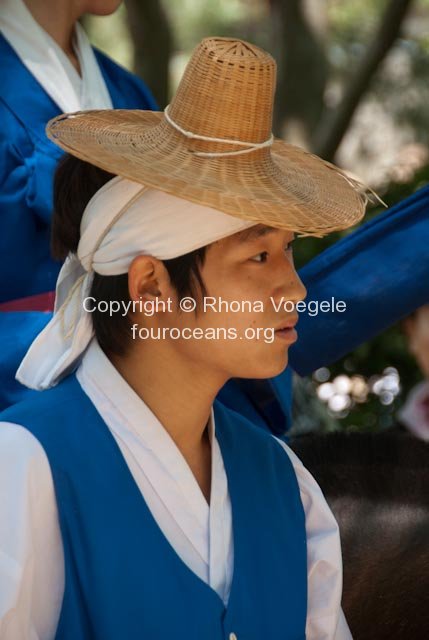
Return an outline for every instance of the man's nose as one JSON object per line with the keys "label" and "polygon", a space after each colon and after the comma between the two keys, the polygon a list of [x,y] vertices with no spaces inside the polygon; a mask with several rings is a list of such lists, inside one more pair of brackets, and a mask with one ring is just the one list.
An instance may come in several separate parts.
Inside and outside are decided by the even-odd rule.
{"label": "man's nose", "polygon": [[282,268],[281,277],[281,284],[278,290],[278,295],[292,301],[292,302],[296,303],[305,299],[307,295],[307,290],[295,269],[294,265],[289,262],[287,266]]}

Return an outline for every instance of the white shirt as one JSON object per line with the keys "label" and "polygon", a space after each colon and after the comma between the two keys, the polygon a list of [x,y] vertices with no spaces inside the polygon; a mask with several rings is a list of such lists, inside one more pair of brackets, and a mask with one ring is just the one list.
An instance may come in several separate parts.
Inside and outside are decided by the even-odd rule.
{"label": "white shirt", "polygon": [[40,26],[22,0],[0,0],[0,30],[28,70],[29,70],[46,92],[63,112],[72,112],[89,109],[112,109],[112,103],[108,90],[89,41],[81,25],[77,21],[74,32],[73,48],[79,63],[81,75],[77,71],[66,54],[51,36]]}
{"label": "white shirt", "polygon": [[[212,469],[210,507],[206,501],[197,482],[180,451],[156,417],[125,381],[107,358],[94,338],[88,349],[77,372],[78,381],[95,406],[116,440],[133,477],[161,530],[184,563],[216,591],[227,605],[232,577],[234,552],[233,547],[231,506],[226,475],[216,435],[213,409],[209,423],[209,434],[212,447]],[[54,638],[64,590],[64,557],[51,471],[45,452],[35,437],[21,425],[0,422],[0,640],[49,640]],[[317,483],[286,444],[277,440],[291,460],[297,477],[306,518],[308,565],[308,607],[306,633],[307,640],[349,640],[351,635],[341,610],[342,566],[338,527]]]}

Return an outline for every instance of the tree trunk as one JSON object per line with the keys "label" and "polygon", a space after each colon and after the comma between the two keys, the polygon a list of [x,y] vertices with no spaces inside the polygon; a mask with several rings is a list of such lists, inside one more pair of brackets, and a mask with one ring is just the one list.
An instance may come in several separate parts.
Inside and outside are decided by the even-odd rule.
{"label": "tree trunk", "polygon": [[315,135],[314,152],[328,160],[332,160],[349,126],[356,109],[362,97],[366,91],[376,71],[399,35],[406,14],[412,4],[413,0],[390,0],[381,18],[379,26],[374,38],[346,90],[342,101],[334,112],[326,112]]}
{"label": "tree trunk", "polygon": [[134,70],[136,74],[143,78],[152,91],[160,108],[164,108],[168,102],[169,94],[169,64],[173,43],[172,34],[168,18],[160,0],[125,0],[128,13],[128,22],[134,45]]}
{"label": "tree trunk", "polygon": [[327,58],[325,53],[326,17],[326,0],[270,0],[274,38],[275,55],[278,62],[278,77],[274,124],[274,129],[277,134],[293,142],[307,146],[320,119],[323,108],[323,97],[328,74]]}

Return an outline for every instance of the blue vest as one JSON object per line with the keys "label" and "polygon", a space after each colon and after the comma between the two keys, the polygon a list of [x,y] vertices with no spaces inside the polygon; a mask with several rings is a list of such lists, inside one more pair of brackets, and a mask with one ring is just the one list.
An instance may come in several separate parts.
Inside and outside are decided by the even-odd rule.
{"label": "blue vest", "polygon": [[307,577],[305,519],[296,476],[288,457],[274,438],[216,401],[214,406],[217,436],[226,470],[232,506],[234,545],[234,569],[229,602],[226,608],[218,595],[183,563],[161,531],[144,500],[112,435],[73,375],[54,388],[7,409],[0,418],[22,424],[33,433],[45,449],[53,474],[65,555],[65,592],[56,639],[62,640],[224,640],[234,631],[239,640],[305,640]]}

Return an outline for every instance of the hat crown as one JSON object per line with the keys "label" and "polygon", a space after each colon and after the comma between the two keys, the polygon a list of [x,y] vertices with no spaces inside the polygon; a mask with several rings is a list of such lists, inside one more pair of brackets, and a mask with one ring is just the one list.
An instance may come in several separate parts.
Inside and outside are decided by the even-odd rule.
{"label": "hat crown", "polygon": [[[276,75],[276,64],[271,55],[259,48],[245,41],[228,38],[205,38],[195,49],[187,66],[174,98],[169,108],[169,115],[181,128],[196,134],[209,137],[238,140],[247,142],[262,143],[270,137],[272,128],[272,114]],[[192,142],[207,150],[220,150],[226,145],[210,142]]]}

